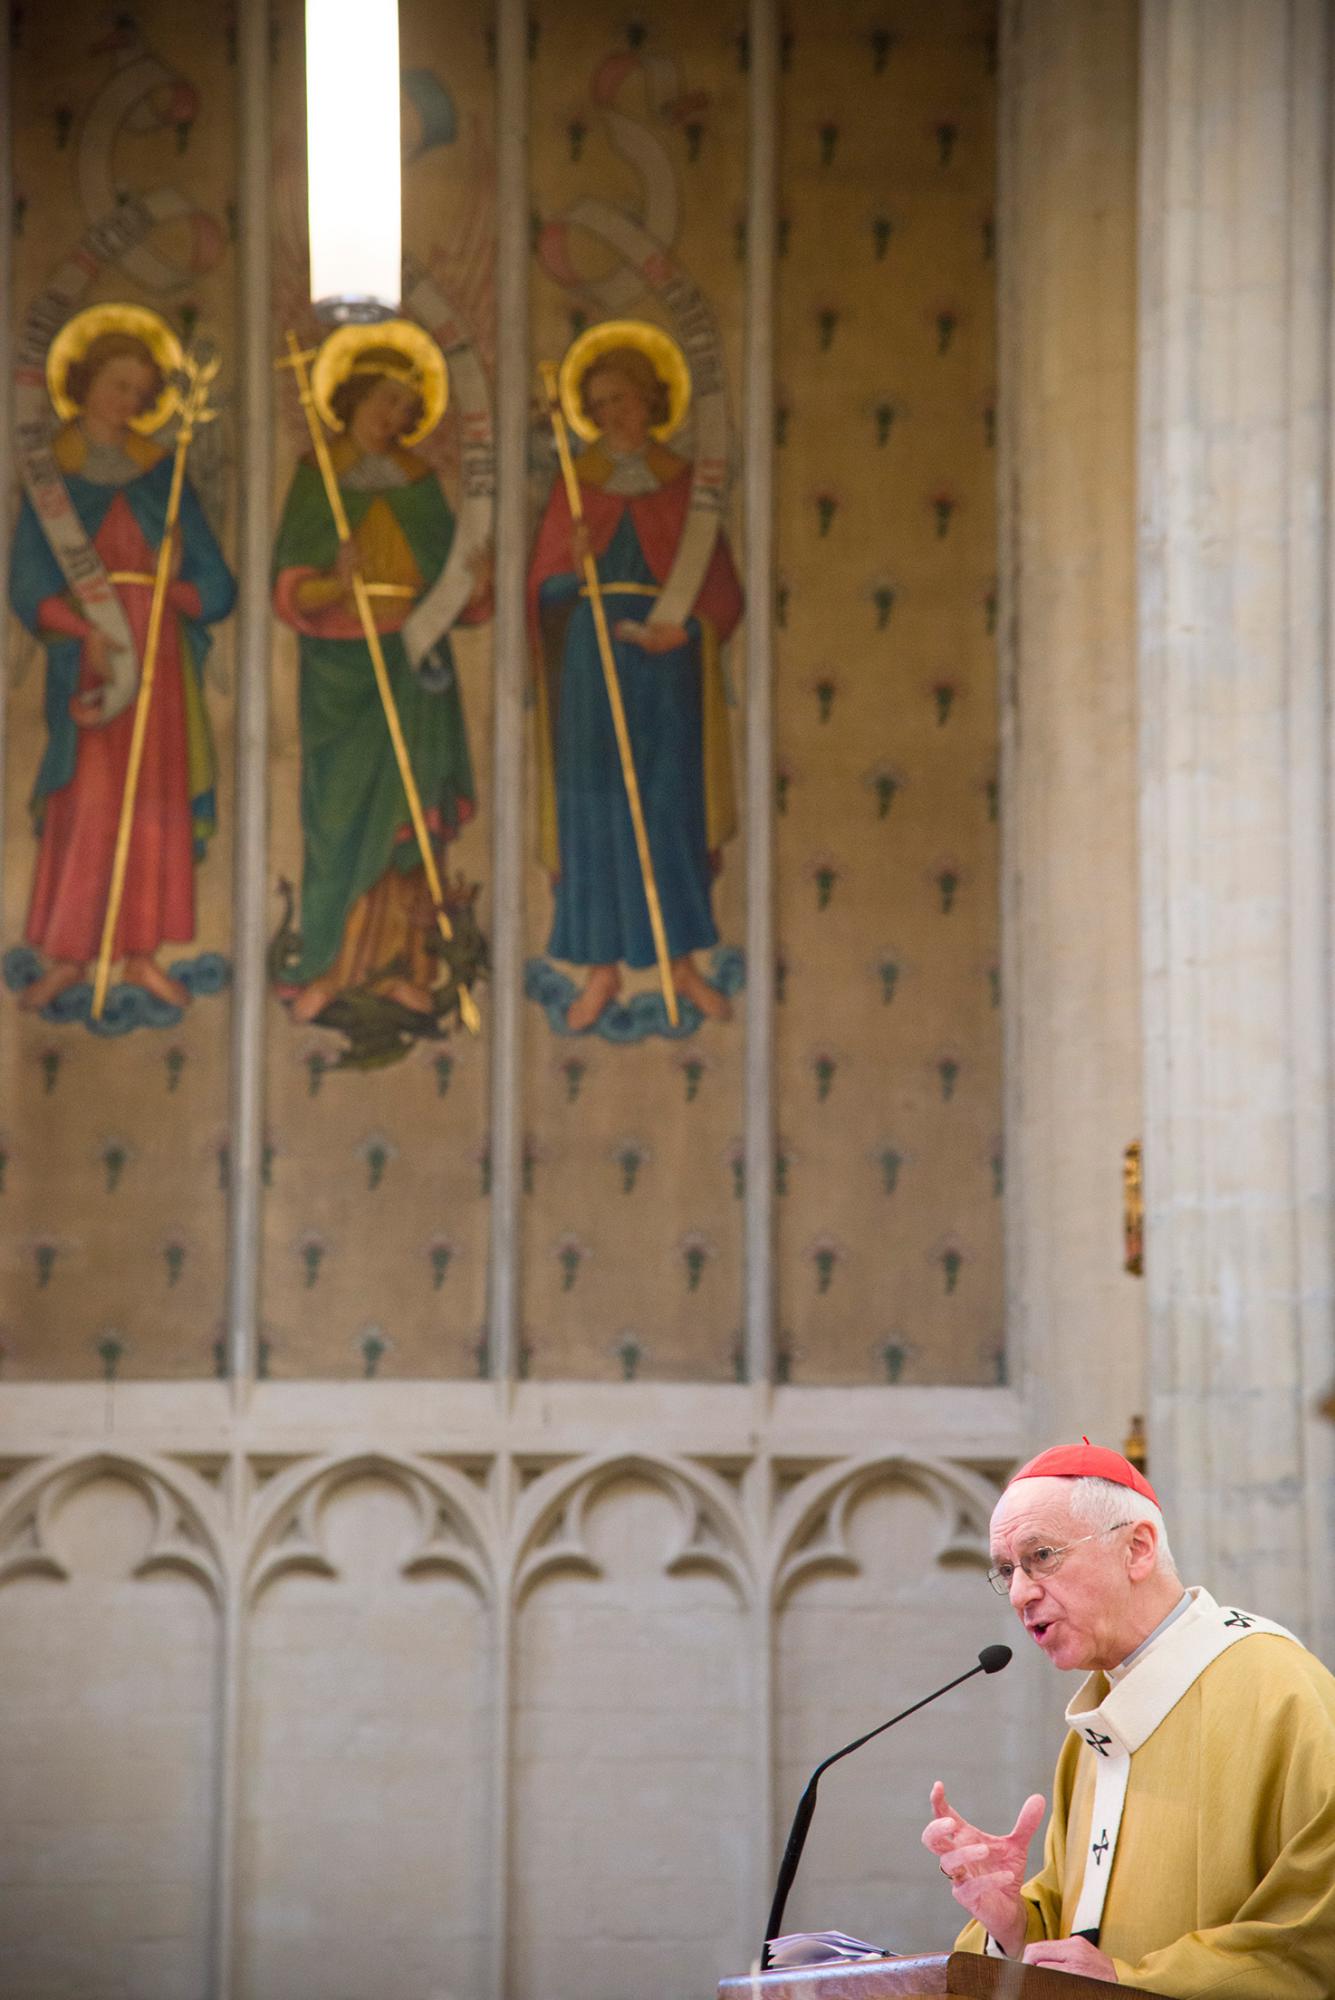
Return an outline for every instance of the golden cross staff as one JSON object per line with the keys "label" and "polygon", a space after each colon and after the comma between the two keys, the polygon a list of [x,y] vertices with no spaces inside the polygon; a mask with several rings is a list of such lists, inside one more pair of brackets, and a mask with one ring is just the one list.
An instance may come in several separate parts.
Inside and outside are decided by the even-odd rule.
{"label": "golden cross staff", "polygon": [[[289,355],[277,365],[292,367],[340,546],[353,549],[352,587],[422,863],[441,939],[448,944],[454,935],[445,907],[443,889],[387,668],[367,586],[313,396],[307,365],[313,352],[301,348],[296,335],[290,331],[286,335]],[[473,1034],[480,1032],[480,1016],[468,985],[459,981],[460,1017],[465,1027]],[[447,979],[453,975],[447,959],[442,961]]]}
{"label": "golden cross staff", "polygon": [[196,429],[214,418],[215,413],[207,408],[209,386],[218,371],[221,359],[215,352],[198,357],[187,354],[182,365],[187,382],[180,404],[180,424],[176,439],[164,531],[156,560],[148,626],[135,707],[129,755],[120,809],[111,880],[96,969],[91,1012],[94,1021],[102,1018],[108,991],[114,943],[123,897],[148,720],[154,689],[160,641],[188,450]]}
{"label": "golden cross staff", "polygon": [[[594,556],[586,551],[581,566],[592,613],[652,931],[661,988],[670,1025],[678,1026],[679,1012],[663,918],[619,679]],[[582,500],[560,403],[557,368],[548,361],[539,365],[571,515],[576,524],[584,521]]]}

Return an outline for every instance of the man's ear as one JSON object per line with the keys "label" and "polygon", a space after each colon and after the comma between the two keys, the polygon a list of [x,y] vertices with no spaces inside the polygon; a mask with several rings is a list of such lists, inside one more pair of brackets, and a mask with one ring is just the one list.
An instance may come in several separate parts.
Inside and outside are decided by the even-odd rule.
{"label": "man's ear", "polygon": [[1128,1557],[1128,1573],[1131,1580],[1137,1582],[1144,1580],[1153,1573],[1156,1565],[1158,1549],[1158,1534],[1155,1525],[1147,1520],[1133,1524],[1127,1545]]}

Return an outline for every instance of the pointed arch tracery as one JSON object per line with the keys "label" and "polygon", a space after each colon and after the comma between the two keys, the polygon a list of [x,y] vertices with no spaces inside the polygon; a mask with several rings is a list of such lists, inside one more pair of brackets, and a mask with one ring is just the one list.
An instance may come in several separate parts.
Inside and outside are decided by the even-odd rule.
{"label": "pointed arch tracery", "polygon": [[673,1577],[700,1570],[723,1577],[745,1607],[754,1604],[758,1568],[747,1523],[729,1486],[715,1474],[681,1457],[647,1452],[608,1452],[557,1467],[542,1476],[520,1496],[512,1536],[511,1574],[514,1604],[518,1606],[538,1581],[560,1571],[598,1577],[602,1572],[587,1543],[587,1515],[601,1493],[618,1480],[637,1479],[663,1492],[674,1505],[676,1533],[663,1570]]}
{"label": "pointed arch tracery", "polygon": [[198,1581],[216,1605],[221,1603],[226,1592],[228,1568],[219,1496],[201,1476],[176,1462],[157,1455],[98,1448],[75,1451],[42,1461],[20,1473],[0,1493],[0,1585],[16,1576],[44,1576],[65,1581],[69,1574],[52,1545],[51,1530],[63,1506],[77,1491],[101,1478],[119,1479],[133,1488],[145,1500],[151,1516],[150,1545],[132,1572],[138,1578],[171,1570]]}
{"label": "pointed arch tracery", "polygon": [[306,1460],[278,1475],[263,1491],[252,1523],[244,1563],[246,1599],[253,1603],[278,1576],[297,1571],[333,1578],[339,1573],[327,1547],[325,1519],[329,1504],[343,1488],[361,1478],[379,1479],[403,1492],[413,1508],[417,1529],[414,1545],[399,1567],[405,1577],[450,1573],[470,1584],[485,1603],[496,1594],[495,1536],[486,1506],[464,1474],[414,1455],[372,1451]]}
{"label": "pointed arch tracery", "polygon": [[849,1521],[858,1503],[870,1489],[896,1479],[930,1500],[937,1512],[937,1539],[928,1559],[934,1564],[961,1562],[986,1566],[988,1522],[997,1497],[996,1489],[982,1476],[954,1463],[903,1453],[876,1453],[841,1462],[811,1474],[782,1498],[774,1514],[767,1571],[774,1608],[778,1608],[799,1581],[816,1572],[858,1574],[860,1566],[849,1539]]}

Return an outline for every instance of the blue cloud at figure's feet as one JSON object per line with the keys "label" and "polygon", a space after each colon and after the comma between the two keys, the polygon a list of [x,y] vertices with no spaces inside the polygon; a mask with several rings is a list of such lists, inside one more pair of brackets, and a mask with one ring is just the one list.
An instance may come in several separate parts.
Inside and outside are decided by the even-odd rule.
{"label": "blue cloud at figure's feet", "polygon": [[[696,1006],[684,998],[679,1001],[679,1024],[674,1028],[669,1021],[663,996],[659,990],[644,990],[623,1001],[611,1000],[590,1028],[578,1032],[599,1036],[615,1044],[634,1044],[655,1036],[681,1040],[697,1032],[705,1018]],[[567,1038],[577,1033],[568,1026],[566,1015],[580,988],[547,958],[537,957],[525,961],[525,996],[540,1006],[553,1033]],[[721,946],[712,953],[708,983],[729,1000],[745,986],[745,955],[739,947]]]}
{"label": "blue cloud at figure's feet", "polygon": [[[111,986],[100,1022],[92,1020],[92,981],[82,980],[60,992],[37,1016],[45,1022],[63,1026],[81,1024],[92,1033],[106,1037],[120,1036],[141,1028],[165,1028],[177,1025],[183,1018],[183,1010],[154,996],[138,986],[122,983]],[[231,962],[219,953],[205,952],[190,960],[177,960],[168,968],[169,976],[187,989],[193,1000],[223,994],[231,983]],[[15,946],[5,953],[0,968],[6,987],[13,993],[20,994],[43,974],[40,956],[29,946]]]}

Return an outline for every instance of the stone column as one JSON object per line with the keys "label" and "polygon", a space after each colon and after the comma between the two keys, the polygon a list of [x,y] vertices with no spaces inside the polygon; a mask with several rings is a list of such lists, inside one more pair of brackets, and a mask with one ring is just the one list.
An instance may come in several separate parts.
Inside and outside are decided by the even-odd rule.
{"label": "stone column", "polygon": [[1000,265],[1000,657],[1002,761],[1008,1347],[1034,1447],[1083,1433],[1118,1443],[1128,1418],[1144,1408],[1144,1288],[1121,1268],[1121,1152],[1139,1133],[1141,1080],[1135,693],[1135,301],[1137,0],[1013,0],[1003,13]]}
{"label": "stone column", "polygon": [[1169,1510],[1187,1577],[1293,1626],[1331,1657],[1335,1511],[1331,1431],[1316,1411],[1332,1372],[1332,1253],[1329,744],[1331,15],[1323,0],[1148,0],[1143,13],[1141,176],[1140,650],[1147,1227],[1152,1472]]}

